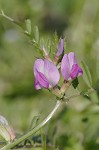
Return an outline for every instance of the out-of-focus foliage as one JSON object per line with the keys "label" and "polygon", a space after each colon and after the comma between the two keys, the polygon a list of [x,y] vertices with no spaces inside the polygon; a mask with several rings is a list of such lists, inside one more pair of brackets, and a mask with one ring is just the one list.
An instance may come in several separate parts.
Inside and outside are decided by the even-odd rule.
{"label": "out-of-focus foliage", "polygon": [[[56,30],[59,36],[63,35],[67,41],[66,50],[67,52],[71,51],[75,51],[80,62],[81,60],[85,61],[89,68],[91,72],[93,82],[93,86],[99,86],[99,81],[96,80],[99,79],[99,1],[97,0],[42,0],[0,0],[0,8],[9,16],[20,23],[25,29],[25,20],[29,18],[32,23],[32,27],[36,25],[39,27],[40,32],[40,36],[47,38],[51,38]],[[41,115],[41,119],[45,117],[47,113],[49,113],[55,104],[52,97],[48,91],[44,90],[39,91],[35,91],[33,83],[34,81],[32,70],[33,70],[33,64],[37,56],[37,49],[35,49],[29,39],[24,35],[22,30],[16,25],[1,17],[0,18],[0,113],[8,119],[11,123],[17,132],[22,133],[27,130],[32,119],[36,115]],[[81,97],[77,98],[71,100],[67,106],[63,106],[62,111],[60,110],[53,119],[44,129],[44,131],[48,137],[50,142],[50,145],[54,145],[60,149],[65,150],[99,150],[99,106],[95,103],[99,103],[99,92],[96,93],[90,95],[90,99]],[[86,91],[88,88],[81,77],[78,82],[80,82],[78,90]],[[72,91],[75,95],[73,87],[71,88]],[[71,94],[69,91],[67,94]]]}

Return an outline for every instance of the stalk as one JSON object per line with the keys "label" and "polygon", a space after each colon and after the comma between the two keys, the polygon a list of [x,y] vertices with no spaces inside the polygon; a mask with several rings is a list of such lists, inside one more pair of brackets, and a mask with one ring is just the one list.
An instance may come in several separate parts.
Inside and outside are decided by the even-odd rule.
{"label": "stalk", "polygon": [[57,102],[54,108],[51,112],[39,125],[32,129],[27,133],[22,136],[18,139],[17,139],[14,141],[8,144],[2,148],[0,149],[3,150],[10,150],[11,149],[22,142],[23,141],[31,136],[36,132],[42,128],[53,116],[58,108],[59,108],[62,103],[61,101],[57,101]]}

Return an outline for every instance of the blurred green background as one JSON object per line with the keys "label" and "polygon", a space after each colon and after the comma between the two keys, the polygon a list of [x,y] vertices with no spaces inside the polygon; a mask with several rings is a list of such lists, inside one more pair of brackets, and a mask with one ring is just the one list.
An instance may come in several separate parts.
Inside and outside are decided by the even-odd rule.
{"label": "blurred green background", "polygon": [[[66,48],[67,46],[66,52],[75,51],[79,62],[83,60],[86,62],[91,72],[94,86],[99,78],[99,0],[9,0],[0,0],[0,8],[9,16],[15,20],[21,22],[24,26],[25,19],[29,18],[32,22],[32,26],[37,25],[40,31],[40,36],[48,37],[52,36],[55,31],[58,33],[58,36],[64,35],[66,39],[67,43]],[[37,51],[30,42],[28,38],[24,35],[22,30],[16,25],[10,22],[4,18],[0,16],[0,114],[6,117],[17,133],[23,133],[27,131],[31,122],[32,118],[36,115],[40,115],[41,120],[51,111],[55,104],[54,97],[46,90],[35,91],[34,87],[33,64],[37,55],[36,52]],[[99,97],[98,93],[93,93],[89,99],[81,97],[70,100],[69,104],[64,106],[59,110],[51,121],[51,122],[47,124],[43,131],[49,139],[49,143],[54,146],[60,150],[99,150],[99,106],[93,103],[98,103]],[[80,83],[79,86],[79,91],[88,89],[82,78],[79,78]],[[75,89],[71,88],[68,93],[69,94],[71,90],[73,94]]]}

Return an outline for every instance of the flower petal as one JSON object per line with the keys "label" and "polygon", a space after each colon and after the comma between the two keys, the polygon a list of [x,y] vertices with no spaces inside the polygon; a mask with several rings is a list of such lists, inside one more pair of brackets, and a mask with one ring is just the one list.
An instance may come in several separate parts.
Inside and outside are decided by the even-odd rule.
{"label": "flower petal", "polygon": [[58,82],[60,78],[60,75],[58,70],[56,66],[51,62],[46,59],[44,59],[44,74],[50,85],[50,87],[54,87]]}
{"label": "flower petal", "polygon": [[0,115],[0,124],[1,122],[4,126],[8,126],[8,122],[4,117]]}
{"label": "flower petal", "polygon": [[70,52],[68,55],[68,57],[70,65],[70,69],[72,69],[72,66],[75,64],[77,64],[77,60],[74,52]]}
{"label": "flower petal", "polygon": [[63,53],[64,49],[64,40],[62,39],[60,39],[60,44],[59,42],[58,50],[56,54],[56,56],[59,56]]}
{"label": "flower petal", "polygon": [[82,76],[83,75],[83,71],[79,66],[79,71],[78,76]]}
{"label": "flower petal", "polygon": [[34,84],[35,89],[38,90],[42,88],[39,83],[37,79],[37,77],[35,77]]}
{"label": "flower petal", "polygon": [[79,64],[74,64],[72,67],[71,73],[70,76],[73,80],[74,79],[77,77],[82,75],[83,73],[82,69],[77,65]]}
{"label": "flower petal", "polygon": [[63,57],[61,64],[61,72],[65,80],[68,80],[70,76],[70,66],[68,56],[66,53]]}
{"label": "flower petal", "polygon": [[36,76],[37,72],[45,73],[44,72],[44,61],[41,59],[37,59],[34,64],[34,76]]}
{"label": "flower petal", "polygon": [[49,87],[49,83],[45,76],[40,72],[37,72],[37,74],[35,78],[35,87],[36,89],[47,88]]}

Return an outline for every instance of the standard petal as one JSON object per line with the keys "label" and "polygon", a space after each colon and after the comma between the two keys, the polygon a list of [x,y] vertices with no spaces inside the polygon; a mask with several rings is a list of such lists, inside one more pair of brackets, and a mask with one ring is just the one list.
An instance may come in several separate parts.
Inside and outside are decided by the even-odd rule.
{"label": "standard petal", "polygon": [[59,56],[63,53],[64,49],[64,40],[62,39],[60,39],[60,44],[59,42],[58,50],[56,54],[56,56]]}
{"label": "standard petal", "polygon": [[70,66],[68,56],[66,53],[63,57],[61,64],[61,72],[65,80],[68,80],[70,76]]}
{"label": "standard petal", "polygon": [[45,88],[49,88],[49,83],[45,76],[40,72],[37,72],[35,79],[35,87],[36,89]]}
{"label": "standard petal", "polygon": [[44,72],[44,61],[41,59],[37,59],[34,64],[34,76],[36,76],[37,72],[45,73]]}
{"label": "standard petal", "polygon": [[77,64],[77,60],[74,52],[70,52],[68,55],[68,57],[70,65],[70,69],[72,69],[73,64]]}
{"label": "standard petal", "polygon": [[59,72],[56,66],[51,62],[46,59],[44,59],[44,74],[50,85],[50,87],[53,87],[59,82],[60,76]]}
{"label": "standard petal", "polygon": [[77,77],[82,75],[83,73],[82,69],[77,65],[79,64],[74,64],[72,67],[71,73],[70,76],[73,80],[74,79]]}

